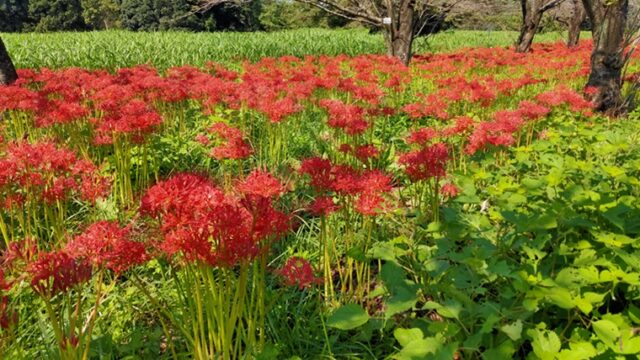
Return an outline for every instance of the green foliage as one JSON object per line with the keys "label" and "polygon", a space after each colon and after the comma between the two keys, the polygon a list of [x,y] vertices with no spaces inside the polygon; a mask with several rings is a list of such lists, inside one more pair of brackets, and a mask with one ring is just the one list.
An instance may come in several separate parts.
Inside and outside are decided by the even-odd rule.
{"label": "green foliage", "polygon": [[79,0],[29,0],[29,17],[34,31],[43,32],[73,30],[82,30],[87,29],[82,14],[82,7]]}
{"label": "green foliage", "polygon": [[363,325],[369,320],[369,316],[363,308],[356,304],[349,304],[341,307],[335,311],[327,321],[327,326],[343,330],[349,330],[354,329]]}
{"label": "green foliage", "polygon": [[259,17],[261,27],[268,31],[302,28],[319,27],[333,27],[344,26],[349,21],[330,15],[316,7],[287,0],[267,0],[262,2],[262,8]]}
{"label": "green foliage", "polygon": [[24,25],[28,18],[28,2],[21,0],[0,0],[0,32],[17,32],[22,30]]}
{"label": "green foliage", "polygon": [[[640,151],[637,140],[640,128],[636,121],[608,124],[604,121],[590,127],[575,121],[572,114],[556,114],[546,139],[507,151],[509,155],[501,161],[492,154],[480,155],[467,175],[458,174],[464,193],[450,206],[444,209],[444,221],[425,226],[412,238],[403,237],[387,242],[386,251],[376,251],[374,257],[385,261],[381,274],[386,288],[397,287],[417,279],[422,286],[411,291],[419,299],[403,309],[401,324],[411,324],[414,328],[396,329],[393,333],[401,348],[397,355],[398,359],[431,358],[427,351],[444,351],[451,346],[468,358],[491,359],[521,357],[529,353],[537,359],[611,357],[640,354],[639,313],[637,302],[640,297],[640,202],[638,198]],[[391,296],[386,298],[385,317],[396,314]],[[438,321],[426,322],[420,318],[424,313],[437,314]],[[490,204],[486,211],[480,211],[485,200]]]}
{"label": "green foliage", "polygon": [[120,8],[118,0],[81,0],[81,4],[83,9],[82,13],[85,23],[95,30],[102,29],[119,28],[120,26],[119,20]]}
{"label": "green foliage", "polygon": [[[201,33],[171,32],[137,33],[118,31],[75,33],[27,34],[7,34],[2,37],[18,68],[62,67],[105,68],[111,70],[145,63],[149,63],[162,70],[181,64],[190,64],[203,67],[208,60],[235,65],[239,59],[258,60],[264,57],[274,57],[289,55],[301,57],[316,54],[336,55],[343,54],[351,56],[368,53],[387,53],[381,34],[369,34],[366,29],[337,30],[317,29],[301,29],[268,33],[263,32],[249,33]],[[447,51],[469,46],[511,46],[517,37],[516,32],[492,32],[490,36],[480,31],[448,31],[431,36],[428,41],[423,38],[417,38],[414,46],[416,53]],[[548,33],[536,37],[536,41],[558,41],[564,38],[562,33]]]}
{"label": "green foliage", "polygon": [[121,4],[121,12],[120,18],[123,28],[138,31],[153,31],[174,29],[191,30],[203,30],[204,26],[195,14],[191,14],[192,2],[187,0],[123,0]]}

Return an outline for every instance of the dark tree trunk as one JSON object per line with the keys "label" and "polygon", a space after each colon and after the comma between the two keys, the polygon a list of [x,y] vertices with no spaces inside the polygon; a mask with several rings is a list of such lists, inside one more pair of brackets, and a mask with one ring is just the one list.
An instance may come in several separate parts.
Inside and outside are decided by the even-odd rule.
{"label": "dark tree trunk", "polygon": [[625,110],[621,92],[622,82],[621,76],[624,63],[624,37],[628,13],[628,0],[620,0],[609,5],[604,5],[602,0],[582,0],[593,24],[594,47],[591,57],[591,71],[586,88],[594,88],[595,92],[591,96],[597,110],[613,115],[623,114]]}
{"label": "dark tree trunk", "polygon": [[523,22],[518,40],[516,46],[516,52],[523,53],[529,52],[531,48],[535,35],[539,27],[543,13],[541,10],[542,5],[539,0],[521,0]]}
{"label": "dark tree trunk", "polygon": [[16,81],[18,77],[15,68],[2,40],[0,38],[0,85],[9,85]]}
{"label": "dark tree trunk", "polygon": [[408,65],[412,56],[412,46],[414,38],[414,30],[416,21],[415,16],[415,0],[403,0],[398,6],[392,7],[387,11],[391,20],[391,24],[385,25],[385,39],[387,43],[388,55],[399,58],[402,63]]}
{"label": "dark tree trunk", "polygon": [[524,53],[530,51],[535,35],[539,28],[543,16],[545,12],[561,4],[565,0],[520,0],[521,4],[523,22],[517,44],[516,45],[516,52]]}
{"label": "dark tree trunk", "polygon": [[579,42],[580,38],[580,33],[582,24],[586,18],[586,12],[580,0],[572,0],[572,8],[573,12],[572,16],[569,21],[567,46],[571,48],[577,46]]}

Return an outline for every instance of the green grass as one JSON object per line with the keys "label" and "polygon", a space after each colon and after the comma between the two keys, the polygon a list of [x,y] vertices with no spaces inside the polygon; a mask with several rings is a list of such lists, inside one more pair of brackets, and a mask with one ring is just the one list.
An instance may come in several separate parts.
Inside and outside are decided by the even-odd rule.
{"label": "green grass", "polygon": [[[321,54],[332,55],[344,54],[353,55],[368,53],[385,53],[383,37],[379,34],[370,34],[363,29],[328,30],[324,29],[302,29],[293,31],[245,33],[222,32],[214,33],[162,32],[150,33],[138,33],[123,31],[114,31],[71,33],[49,33],[1,34],[18,68],[34,68],[47,67],[52,68],[73,67],[113,69],[148,63],[160,69],[186,64],[200,66],[211,60],[228,64],[245,59],[255,61],[261,58],[288,55],[300,56]],[[464,47],[508,46],[514,43],[518,33],[506,31],[449,31],[427,38],[418,38],[415,43],[415,53],[448,51]],[[566,34],[555,32],[538,35],[536,41],[561,41]]]}

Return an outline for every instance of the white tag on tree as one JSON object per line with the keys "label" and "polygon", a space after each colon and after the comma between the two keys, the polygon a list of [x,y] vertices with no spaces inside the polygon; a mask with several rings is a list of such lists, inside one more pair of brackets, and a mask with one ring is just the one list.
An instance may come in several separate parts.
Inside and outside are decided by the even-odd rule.
{"label": "white tag on tree", "polygon": [[383,20],[383,24],[388,25],[390,25],[392,23],[392,19],[389,17],[384,17]]}

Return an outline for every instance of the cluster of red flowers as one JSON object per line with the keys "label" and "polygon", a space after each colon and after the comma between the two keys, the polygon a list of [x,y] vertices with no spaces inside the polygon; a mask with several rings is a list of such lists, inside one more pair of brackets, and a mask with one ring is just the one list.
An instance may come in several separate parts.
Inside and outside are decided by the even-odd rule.
{"label": "cluster of red flowers", "polygon": [[378,148],[373,144],[364,144],[353,147],[348,144],[342,144],[338,150],[343,153],[352,155],[363,163],[367,165],[369,159],[376,158],[380,152]]}
{"label": "cluster of red flowers", "polygon": [[499,146],[510,146],[515,144],[517,134],[528,124],[539,120],[545,117],[551,110],[545,106],[529,101],[525,100],[519,103],[518,109],[514,110],[503,110],[497,111],[494,115],[494,120],[477,123],[473,131],[468,138],[469,142],[466,148],[466,152],[472,154],[479,150],[486,148],[488,145]]}
{"label": "cluster of red flowers", "polygon": [[73,258],[87,263],[99,268],[106,268],[118,274],[123,272],[134,266],[141,264],[147,260],[147,254],[145,246],[142,242],[132,240],[131,229],[127,227],[121,228],[116,222],[100,221],[89,226],[85,231],[68,242],[65,248],[66,253]]}
{"label": "cluster of red flowers", "polygon": [[17,282],[8,280],[3,276],[8,273],[13,275],[13,279],[18,280],[26,277],[35,293],[46,298],[50,298],[57,294],[66,292],[90,279],[94,269],[107,269],[119,274],[146,261],[148,257],[144,244],[133,240],[129,228],[122,228],[115,222],[100,221],[91,225],[82,233],[76,236],[60,249],[48,251],[39,250],[34,241],[28,239],[21,242],[14,242],[3,252],[0,272],[2,275],[0,285],[5,292]]}
{"label": "cluster of red flowers", "polygon": [[333,99],[324,99],[320,101],[320,105],[327,110],[329,114],[328,125],[333,128],[341,129],[350,135],[354,135],[361,134],[369,128],[371,124],[365,118],[365,109],[357,105],[350,104],[346,104],[339,100]]}
{"label": "cluster of red flowers", "polygon": [[110,189],[110,183],[108,178],[101,176],[98,170],[90,161],[78,158],[74,152],[51,142],[30,143],[26,142],[10,143],[4,154],[0,156],[0,192],[3,196],[5,202],[4,206],[21,205],[26,201],[42,202],[48,204],[68,200],[75,195],[84,200],[93,203],[99,198],[106,197]]}
{"label": "cluster of red flowers", "polygon": [[283,185],[268,173],[256,171],[235,186],[238,194],[225,194],[207,177],[191,174],[179,174],[150,188],[142,199],[141,213],[159,220],[159,230],[163,237],[162,241],[157,244],[158,249],[168,256],[173,257],[179,256],[187,262],[202,262],[214,266],[233,266],[239,263],[249,261],[269,249],[270,245],[289,229],[289,216],[275,209],[273,201],[285,191]]}
{"label": "cluster of red flowers", "polygon": [[285,285],[299,288],[301,290],[321,282],[322,280],[314,275],[313,269],[310,263],[306,260],[300,257],[291,257],[279,271],[279,273],[282,277]]}
{"label": "cluster of red flowers", "polygon": [[[211,126],[208,130],[210,134],[214,135],[215,139],[219,144],[211,149],[210,156],[218,160],[227,159],[244,159],[251,155],[253,151],[251,147],[245,139],[243,134],[239,129],[232,127],[225,123],[221,122],[217,122]],[[205,146],[211,144],[211,139],[204,134],[200,134],[196,139]]]}
{"label": "cluster of red flowers", "polygon": [[402,154],[399,159],[399,163],[405,167],[405,171],[409,178],[413,181],[427,180],[433,178],[443,178],[446,174],[446,167],[449,157],[447,146],[443,143],[438,143],[431,145],[424,145],[419,149]]}
{"label": "cluster of red flowers", "polygon": [[388,198],[392,188],[392,180],[390,176],[379,170],[369,170],[363,171],[344,165],[334,165],[328,160],[316,157],[303,160],[300,172],[309,176],[311,185],[320,195],[310,207],[311,212],[318,215],[327,215],[340,208],[333,202],[331,194],[344,199],[346,204],[353,200],[353,205],[355,210],[364,215],[377,215],[389,209],[390,205]]}

